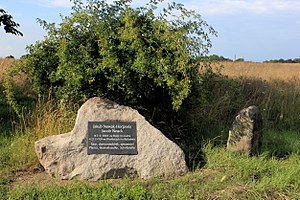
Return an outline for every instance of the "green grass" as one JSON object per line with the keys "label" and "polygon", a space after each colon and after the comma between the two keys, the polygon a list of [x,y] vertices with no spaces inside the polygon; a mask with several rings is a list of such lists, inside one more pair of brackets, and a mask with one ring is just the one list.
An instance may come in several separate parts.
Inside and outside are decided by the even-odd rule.
{"label": "green grass", "polygon": [[101,183],[97,185],[92,186],[88,184],[73,183],[67,186],[54,186],[47,188],[41,189],[37,187],[32,187],[28,188],[20,189],[10,194],[10,199],[61,199],[65,200],[84,199],[105,199],[109,200],[130,199],[150,199],[151,195],[143,185],[138,183],[128,183],[128,181],[124,181],[124,182],[116,186],[114,186],[106,182]]}
{"label": "green grass", "polygon": [[296,154],[300,155],[300,133],[296,131],[274,131],[270,130],[265,132],[264,137],[264,144],[262,148],[262,151],[270,156],[283,159],[287,157],[292,154]]}
{"label": "green grass", "polygon": [[26,184],[16,181],[17,172],[29,171],[34,174],[36,169],[41,169],[35,155],[33,145],[36,140],[47,135],[66,132],[72,128],[75,116],[75,112],[69,111],[64,107],[54,106],[50,101],[45,104],[37,105],[36,112],[32,112],[28,120],[13,129],[6,130],[4,133],[0,133],[0,199],[93,199],[97,198],[106,199],[297,199],[300,195],[300,181],[299,177],[300,171],[300,134],[296,131],[265,130],[262,152],[258,157],[247,157],[239,154],[228,152],[225,147],[227,131],[219,128],[212,134],[208,134],[211,138],[207,137],[207,143],[198,145],[198,149],[193,148],[194,153],[200,152],[205,161],[203,167],[191,172],[184,176],[169,180],[165,179],[137,180],[132,181],[127,178],[120,180],[99,181],[95,183],[81,182],[74,180],[63,183],[55,182],[50,184],[46,181],[41,183],[33,180]]}
{"label": "green grass", "polygon": [[[33,145],[35,141],[46,136],[68,132],[73,128],[76,115],[77,106],[69,107],[55,103],[51,98],[33,100],[25,97],[20,93],[17,100],[26,104],[30,108],[18,120],[6,102],[0,88],[0,199],[300,199],[300,151],[299,114],[300,102],[298,97],[300,93],[300,86],[295,83],[282,84],[278,83],[268,83],[261,80],[243,80],[238,82],[222,77],[207,80],[207,86],[210,90],[208,103],[201,105],[195,104],[195,109],[188,113],[192,120],[194,140],[188,139],[188,143],[183,143],[186,155],[193,166],[202,166],[182,177],[171,179],[131,180],[127,178],[120,180],[112,180],[93,182],[82,182],[74,180],[62,182],[51,179],[46,173],[41,181],[35,181],[34,177],[40,173],[42,169],[35,154]],[[248,157],[226,151],[226,142],[229,126],[232,122],[237,111],[241,108],[256,103],[261,109],[264,117],[265,129],[261,155],[254,157]],[[25,183],[19,180],[20,177],[29,181]],[[33,102],[37,104],[32,108]],[[237,84],[242,84],[242,88]],[[170,130],[175,130],[172,126]],[[31,176],[26,176],[27,172]]]}
{"label": "green grass", "polygon": [[299,165],[300,161],[298,152],[291,152],[290,155],[282,159],[274,157],[269,157],[268,152],[264,152],[260,155],[256,157],[249,157],[227,151],[223,146],[213,146],[210,142],[202,148],[207,158],[207,164],[202,168],[189,173],[185,176],[170,180],[166,179],[136,180],[132,181],[127,178],[117,181],[100,181],[93,183],[81,182],[74,180],[65,185],[49,185],[49,186],[34,184],[28,187],[21,187],[16,190],[6,191],[5,195],[11,199],[115,199],[296,199],[300,197],[300,181],[299,177],[300,171]]}

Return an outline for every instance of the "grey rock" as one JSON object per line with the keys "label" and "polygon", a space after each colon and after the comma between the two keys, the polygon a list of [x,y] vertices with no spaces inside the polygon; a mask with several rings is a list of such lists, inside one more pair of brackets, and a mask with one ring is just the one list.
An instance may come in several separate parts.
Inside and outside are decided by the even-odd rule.
{"label": "grey rock", "polygon": [[[68,133],[46,137],[40,140],[35,142],[35,150],[38,158],[41,164],[50,175],[63,179],[71,179],[76,177],[79,180],[97,180],[101,179],[122,177],[126,175],[131,176],[137,175],[141,178],[147,179],[153,177],[172,177],[185,174],[188,170],[185,161],[185,156],[182,150],[174,143],[168,139],[157,129],[150,124],[135,110],[129,107],[119,105],[111,101],[95,97],[84,103],[78,111],[76,122],[72,131]],[[138,155],[131,155],[87,154],[87,134],[89,121],[115,121],[136,122],[137,128],[137,145]]]}
{"label": "grey rock", "polygon": [[231,130],[229,131],[229,135],[227,143],[227,149],[233,151],[239,152],[248,155],[255,155],[259,153],[261,149],[263,136],[263,123],[262,116],[258,107],[254,106],[249,107],[244,109],[239,112],[234,121]]}

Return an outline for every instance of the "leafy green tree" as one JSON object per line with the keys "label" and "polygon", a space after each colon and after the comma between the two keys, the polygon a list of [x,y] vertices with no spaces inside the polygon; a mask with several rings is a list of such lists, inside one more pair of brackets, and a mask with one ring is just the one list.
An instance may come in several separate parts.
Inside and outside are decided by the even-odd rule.
{"label": "leafy green tree", "polygon": [[48,93],[49,89],[53,90],[56,97],[61,100],[81,102],[93,96],[102,96],[123,104],[135,107],[146,112],[150,115],[163,110],[179,110],[183,103],[190,93],[194,81],[200,81],[194,78],[199,69],[191,64],[191,60],[207,52],[211,45],[209,34],[216,35],[214,29],[201,19],[201,16],[193,11],[187,10],[182,4],[170,3],[164,8],[159,7],[162,0],[152,0],[144,7],[134,8],[130,7],[130,0],[119,0],[109,5],[105,0],[90,0],[85,3],[79,0],[73,0],[73,7],[70,16],[62,17],[62,22],[58,25],[38,20],[48,33],[44,40],[28,47],[28,54],[19,68],[29,74],[32,79],[35,91],[40,94]]}
{"label": "leafy green tree", "polygon": [[18,35],[23,36],[23,34],[18,30],[17,29],[19,26],[19,24],[13,21],[13,17],[10,15],[6,13],[8,12],[4,11],[6,10],[0,9],[0,26],[3,25],[4,25],[4,29],[6,33],[11,33],[15,35]]}
{"label": "leafy green tree", "polygon": [[197,115],[190,112],[204,102],[209,102],[209,91],[208,84],[203,82],[213,76],[211,71],[205,75],[199,75],[199,66],[194,63],[197,58],[206,54],[211,46],[210,35],[216,35],[215,30],[204,21],[198,13],[187,9],[181,4],[174,3],[162,4],[163,0],[152,0],[143,7],[130,7],[131,0],[118,0],[110,4],[103,0],[72,0],[73,6],[71,14],[62,18],[62,22],[58,24],[48,23],[42,20],[37,21],[48,31],[45,39],[27,47],[28,55],[24,56],[16,65],[8,70],[5,83],[7,99],[19,114],[21,109],[18,105],[12,91],[13,76],[21,71],[26,73],[32,82],[33,89],[40,95],[47,94],[53,90],[54,97],[61,101],[81,103],[92,96],[100,96],[137,109],[153,124],[164,132],[171,139],[178,142],[180,137],[181,147],[188,153],[195,150],[196,154],[186,153],[189,160],[203,159],[199,153],[199,144],[202,137],[192,126],[194,121],[198,119]]}
{"label": "leafy green tree", "polygon": [[[214,30],[194,12],[186,10],[183,5],[173,3],[164,8],[162,14],[154,15],[158,1],[151,1],[148,8],[129,8],[129,0],[120,0],[110,5],[103,1],[90,1],[85,5],[80,1],[74,0],[73,11],[69,17],[65,17],[59,27],[40,21],[48,32],[47,38],[43,41],[29,47],[29,55],[28,59],[31,72],[35,79],[36,89],[40,92],[46,88],[52,87],[60,98],[68,100],[84,100],[94,95],[101,95],[119,101],[139,105],[146,100],[153,101],[159,95],[168,96],[174,109],[178,109],[189,93],[191,84],[190,74],[193,69],[189,66],[191,58],[207,51],[211,44],[208,35],[204,31],[206,27],[214,35]],[[173,10],[180,11],[180,15],[169,20]]]}

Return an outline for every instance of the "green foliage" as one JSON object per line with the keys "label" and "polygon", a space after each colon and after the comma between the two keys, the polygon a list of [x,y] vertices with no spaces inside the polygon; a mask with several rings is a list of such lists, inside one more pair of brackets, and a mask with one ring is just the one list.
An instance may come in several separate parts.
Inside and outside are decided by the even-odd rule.
{"label": "green foliage", "polygon": [[133,8],[129,6],[130,1],[120,0],[108,5],[105,1],[90,0],[85,4],[78,0],[74,0],[73,12],[68,16],[63,18],[59,26],[39,20],[40,24],[48,31],[47,37],[42,41],[28,47],[29,54],[23,59],[27,61],[22,63],[23,69],[30,75],[35,91],[39,94],[46,94],[50,88],[57,98],[66,101],[74,101],[81,102],[93,96],[102,96],[123,104],[135,107],[146,112],[151,116],[155,110],[167,109],[179,110],[183,102],[189,95],[193,83],[192,74],[198,71],[189,64],[192,58],[201,54],[206,53],[211,45],[209,34],[215,35],[215,31],[195,12],[187,10],[181,4],[171,3],[157,15],[157,6],[162,1],[150,1],[147,7]]}
{"label": "green foliage", "polygon": [[11,122],[8,120],[11,119],[11,114],[9,106],[6,101],[4,92],[3,91],[2,85],[0,85],[0,111],[1,109],[0,116],[0,134],[1,132],[0,137],[2,134],[4,135],[8,134],[9,130],[10,132]]}
{"label": "green foliage", "polygon": [[[206,53],[211,45],[209,34],[216,35],[214,29],[201,19],[200,15],[192,11],[186,10],[182,4],[170,3],[159,12],[157,7],[161,1],[150,1],[147,7],[131,8],[130,1],[122,0],[109,4],[104,1],[91,0],[85,4],[78,0],[74,0],[73,10],[70,16],[62,17],[62,21],[59,25],[51,24],[41,20],[37,20],[49,32],[45,39],[27,47],[29,55],[23,57],[21,62],[8,71],[5,85],[8,101],[20,117],[23,109],[17,102],[13,92],[13,77],[19,72],[25,72],[30,80],[34,91],[41,96],[53,92],[55,98],[64,102],[75,102],[79,104],[91,97],[96,96],[105,97],[118,103],[136,108],[151,122],[163,130],[170,139],[190,137],[189,130],[185,125],[190,123],[181,117],[189,98],[193,95],[201,97],[201,101],[205,101],[199,93],[206,93],[206,91],[197,90],[197,94],[192,94],[196,85],[203,89],[210,89],[201,86],[202,82],[201,78],[198,74],[198,66],[192,63],[196,57]],[[189,148],[189,140],[182,139],[182,146]]]}
{"label": "green foliage", "polygon": [[238,58],[234,61],[240,62],[244,62],[245,61],[244,58]]}
{"label": "green foliage", "polygon": [[19,117],[20,115],[21,117],[21,112],[22,108],[21,107],[17,102],[15,93],[14,80],[15,75],[16,75],[22,72],[22,67],[23,65],[18,63],[16,64],[15,62],[15,65],[11,67],[6,70],[5,75],[5,77],[3,85],[5,89],[4,91],[5,93],[6,99],[7,101]]}
{"label": "green foliage", "polygon": [[0,8],[0,26],[3,25],[4,27],[5,32],[7,33],[11,33],[11,34],[23,36],[23,34],[18,30],[17,29],[20,25],[14,21],[13,22],[13,17],[4,10]]}

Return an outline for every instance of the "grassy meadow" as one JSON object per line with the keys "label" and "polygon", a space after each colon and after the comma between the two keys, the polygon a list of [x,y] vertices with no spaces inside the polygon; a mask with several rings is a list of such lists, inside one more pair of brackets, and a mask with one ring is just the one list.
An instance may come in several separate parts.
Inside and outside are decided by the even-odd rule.
{"label": "grassy meadow", "polygon": [[[2,86],[5,72],[14,61],[13,59],[0,59],[0,199],[300,199],[300,122],[300,64],[261,63],[243,62],[226,62],[213,64],[213,70],[220,74],[215,76],[207,86],[211,88],[211,101],[207,105],[195,110],[198,121],[194,123],[200,128],[204,138],[197,152],[203,152],[205,164],[201,168],[197,168],[184,176],[173,179],[163,179],[157,178],[146,180],[125,178],[114,180],[106,180],[95,182],[89,182],[73,180],[69,181],[63,181],[47,175],[39,164],[35,154],[33,146],[35,141],[48,135],[64,133],[70,131],[74,125],[78,104],[70,108],[62,104],[58,104],[50,97],[37,97],[33,103],[29,103],[32,109],[23,112],[21,118],[16,117],[12,110],[5,100],[4,88]],[[225,146],[229,127],[238,111],[242,108],[253,104],[259,106],[262,112],[264,120],[264,137],[261,155],[254,157],[248,157],[226,151]],[[24,84],[25,79],[21,77],[15,77],[15,87],[19,90],[18,100],[22,101],[29,92],[28,84]]]}
{"label": "grassy meadow", "polygon": [[233,78],[244,77],[256,79],[260,79],[268,81],[287,81],[285,82],[295,81],[299,82],[300,76],[300,69],[299,71],[300,63],[266,63],[246,62],[222,62],[214,66],[217,68],[221,66],[221,70],[222,74]]}

